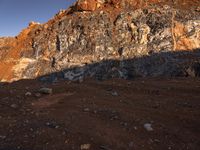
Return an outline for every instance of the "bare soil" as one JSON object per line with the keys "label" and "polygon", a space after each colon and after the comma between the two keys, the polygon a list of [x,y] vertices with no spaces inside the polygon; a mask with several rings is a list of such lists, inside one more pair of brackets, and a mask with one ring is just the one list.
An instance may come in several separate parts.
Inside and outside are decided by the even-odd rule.
{"label": "bare soil", "polygon": [[[0,83],[0,150],[77,150],[81,149],[100,150],[200,150],[200,79],[176,78],[170,79],[152,78],[150,79],[137,79],[130,81],[118,79],[103,81],[88,80],[81,83],[77,83],[66,81],[61,81],[51,84],[44,83],[34,80],[25,80],[9,84],[5,83]],[[49,95],[38,94],[38,90],[43,87],[53,88],[53,93]],[[143,126],[147,123],[152,125],[153,131],[147,131]]]}

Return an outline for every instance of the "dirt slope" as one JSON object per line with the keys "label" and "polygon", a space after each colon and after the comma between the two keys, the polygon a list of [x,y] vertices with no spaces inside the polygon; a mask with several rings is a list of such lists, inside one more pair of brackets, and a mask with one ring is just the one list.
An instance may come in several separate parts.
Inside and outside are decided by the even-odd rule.
{"label": "dirt slope", "polygon": [[[119,80],[112,80],[100,82],[89,80],[83,83],[71,83],[67,81],[63,81],[53,84],[45,84],[35,81],[21,81],[11,84],[0,85],[0,149],[3,150],[66,150],[78,150],[89,144],[91,150],[167,150],[171,149],[178,150],[198,150],[200,146],[200,132],[199,128],[200,124],[200,105],[199,101],[200,93],[200,81],[196,79],[182,78],[176,79],[160,79],[138,79],[133,81]],[[42,87],[53,88],[53,93],[50,95],[39,95],[38,90]],[[143,126],[148,123],[152,125],[153,131],[147,131]]]}

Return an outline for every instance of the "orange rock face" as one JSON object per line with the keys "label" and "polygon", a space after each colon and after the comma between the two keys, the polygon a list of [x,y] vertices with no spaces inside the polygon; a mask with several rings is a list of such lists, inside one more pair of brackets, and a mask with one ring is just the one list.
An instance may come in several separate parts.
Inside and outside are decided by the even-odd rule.
{"label": "orange rock face", "polygon": [[[200,46],[200,25],[199,27],[200,21],[196,21],[194,20],[193,22],[189,22],[186,24],[185,25],[181,23],[177,22],[175,24],[174,33],[176,40],[176,50],[191,50],[198,49]],[[195,31],[193,34],[191,29],[194,27],[194,26],[195,23],[197,25],[195,29]]]}
{"label": "orange rock face", "polygon": [[79,10],[90,11],[94,11],[96,9],[97,5],[97,0],[79,0],[77,3],[77,9]]}
{"label": "orange rock face", "polygon": [[138,7],[146,6],[148,2],[149,3],[157,3],[161,1],[157,0],[149,0],[145,1],[137,0],[78,0],[76,4],[76,6],[77,10],[86,11],[95,11],[96,9],[101,7],[105,4],[109,4],[115,7],[116,8],[123,8],[127,6]]}

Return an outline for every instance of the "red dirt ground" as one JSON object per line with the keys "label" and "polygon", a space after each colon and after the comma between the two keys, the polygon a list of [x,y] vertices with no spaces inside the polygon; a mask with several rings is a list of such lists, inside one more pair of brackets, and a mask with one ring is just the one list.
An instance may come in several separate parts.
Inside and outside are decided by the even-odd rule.
{"label": "red dirt ground", "polygon": [[[101,81],[88,80],[81,83],[75,83],[66,81],[62,81],[52,84],[46,84],[33,80],[21,81],[10,84],[0,83],[0,150],[76,150],[89,148],[91,150],[200,150],[200,79],[181,78],[169,79],[155,79],[137,79],[130,81],[116,79],[105,81]],[[53,93],[49,95],[39,95],[38,90],[42,87],[48,87],[53,89]],[[144,127],[145,122],[152,125],[153,131],[147,131]]]}

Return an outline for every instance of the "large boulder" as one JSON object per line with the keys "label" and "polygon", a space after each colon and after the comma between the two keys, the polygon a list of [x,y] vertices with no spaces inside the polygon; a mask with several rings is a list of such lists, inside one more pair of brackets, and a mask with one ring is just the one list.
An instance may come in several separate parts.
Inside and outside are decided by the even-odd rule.
{"label": "large boulder", "polygon": [[92,11],[96,10],[97,6],[97,2],[98,4],[97,0],[78,0],[78,3],[77,1],[76,6],[77,10],[84,11]]}

